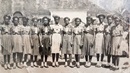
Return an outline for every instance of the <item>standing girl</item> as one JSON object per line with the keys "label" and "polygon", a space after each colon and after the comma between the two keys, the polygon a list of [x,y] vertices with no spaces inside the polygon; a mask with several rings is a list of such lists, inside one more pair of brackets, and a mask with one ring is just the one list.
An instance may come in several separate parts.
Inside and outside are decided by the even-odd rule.
{"label": "standing girl", "polygon": [[[40,40],[41,46],[42,47],[41,58],[42,60],[41,67],[46,66],[44,67],[48,68],[47,62],[48,56],[50,52],[51,42],[51,33],[50,20],[48,17],[43,17],[42,19],[42,23],[43,25],[41,29],[40,30],[42,36]],[[43,59],[45,59],[45,62],[44,60],[45,63],[43,63]]]}
{"label": "standing girl", "polygon": [[83,46],[82,39],[82,34],[83,30],[81,26],[80,27],[81,21],[81,19],[79,18],[75,18],[75,26],[73,30],[73,44],[74,42],[73,49],[73,54],[75,55],[76,65],[78,69],[80,66],[80,59],[81,51]]}
{"label": "standing girl", "polygon": [[95,47],[97,58],[97,67],[101,67],[103,61],[104,55],[104,50],[105,52],[104,45],[104,27],[105,23],[104,22],[105,16],[103,15],[99,15],[97,16],[99,19],[99,24],[97,24],[96,30],[96,34]]}
{"label": "standing girl", "polygon": [[122,50],[121,52],[122,47],[121,49],[120,47],[122,40],[123,27],[121,25],[121,21],[117,16],[114,21],[115,22],[115,26],[112,27],[112,48],[111,52],[112,56],[112,59],[114,66],[113,65],[114,69],[117,69],[115,70],[119,69],[119,56],[123,55],[122,54]]}
{"label": "standing girl", "polygon": [[93,19],[91,17],[87,17],[87,19],[86,17],[87,23],[84,28],[83,42],[83,52],[85,56],[86,62],[85,67],[90,67],[91,65],[92,56],[94,55],[94,38],[95,34],[94,36],[95,31],[94,33],[93,23]]}
{"label": "standing girl", "polygon": [[12,52],[12,39],[11,41],[12,37],[11,28],[10,21],[11,17],[7,15],[5,15],[4,18],[4,23],[1,29],[2,38],[1,39],[2,53],[4,57],[4,68],[6,69],[10,69],[11,68],[10,65],[10,56]]}
{"label": "standing girl", "polygon": [[37,67],[38,66],[37,61],[39,53],[39,45],[40,47],[39,40],[39,35],[40,31],[38,27],[38,19],[37,18],[33,18],[32,20],[33,24],[31,27],[31,43],[32,53],[31,60],[32,58],[31,64],[33,68],[33,66]]}
{"label": "standing girl", "polygon": [[19,18],[17,17],[13,17],[13,23],[14,25],[12,29],[13,35],[13,62],[14,60],[13,68],[17,68],[16,67],[17,64],[17,67],[22,68],[22,57],[23,53],[22,55],[23,51],[23,47],[22,34],[22,28],[19,24]]}
{"label": "standing girl", "polygon": [[73,38],[73,33],[72,35],[73,31],[72,33],[73,28],[69,21],[70,21],[70,18],[66,17],[64,19],[65,26],[63,28],[63,44],[62,42],[63,45],[61,51],[62,54],[64,54],[65,62],[65,67],[69,66],[68,65],[67,60],[67,55],[69,55],[70,63],[70,67],[74,67],[72,65],[72,52]]}
{"label": "standing girl", "polygon": [[27,67],[28,57],[32,52],[31,45],[31,41],[30,30],[30,26],[28,26],[28,18],[24,17],[22,18],[23,24],[22,33],[23,43],[24,49],[23,47],[24,60],[24,66]]}
{"label": "standing girl", "polygon": [[[60,18],[59,16],[54,16],[54,18],[55,24],[51,26],[52,32],[52,48],[51,46],[52,52],[52,66],[55,67],[55,66],[59,67],[59,62],[58,64],[59,57],[60,49],[62,45],[62,32],[63,28],[62,25],[59,24]],[[56,60],[55,61],[55,59],[56,59]]]}

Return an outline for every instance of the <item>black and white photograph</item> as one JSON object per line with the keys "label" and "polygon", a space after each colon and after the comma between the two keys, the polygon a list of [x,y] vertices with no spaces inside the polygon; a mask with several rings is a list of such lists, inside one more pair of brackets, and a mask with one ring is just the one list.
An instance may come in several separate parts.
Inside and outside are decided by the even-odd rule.
{"label": "black and white photograph", "polygon": [[130,0],[0,0],[0,73],[130,73]]}

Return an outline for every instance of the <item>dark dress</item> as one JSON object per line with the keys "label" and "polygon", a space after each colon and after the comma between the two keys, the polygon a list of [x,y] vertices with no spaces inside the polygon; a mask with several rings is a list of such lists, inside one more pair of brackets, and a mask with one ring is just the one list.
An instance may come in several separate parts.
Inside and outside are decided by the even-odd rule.
{"label": "dark dress", "polygon": [[106,55],[110,55],[111,54],[112,42],[111,31],[111,27],[113,26],[107,25],[105,28],[105,35],[104,40],[105,44],[104,42],[105,46],[105,51]]}
{"label": "dark dress", "polygon": [[40,41],[41,43],[41,45],[43,45],[41,52],[42,55],[49,55],[50,53],[51,41],[50,36],[51,38],[50,33],[51,35],[51,30],[50,26],[43,26],[40,30],[42,36]]}

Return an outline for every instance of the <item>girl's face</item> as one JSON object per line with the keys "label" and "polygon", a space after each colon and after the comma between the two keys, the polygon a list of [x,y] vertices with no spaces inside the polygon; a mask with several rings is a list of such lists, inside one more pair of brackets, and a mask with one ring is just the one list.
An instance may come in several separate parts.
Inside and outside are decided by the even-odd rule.
{"label": "girl's face", "polygon": [[49,20],[46,18],[43,19],[43,24],[46,25],[50,24],[49,23]]}
{"label": "girl's face", "polygon": [[75,21],[75,25],[78,26],[81,24],[81,20],[80,19],[76,19]]}
{"label": "girl's face", "polygon": [[6,23],[9,23],[10,20],[9,17],[6,16],[4,19],[5,24]]}
{"label": "girl's face", "polygon": [[60,21],[60,18],[56,17],[54,20],[57,25]]}
{"label": "girl's face", "polygon": [[33,23],[35,27],[36,26],[37,26],[38,21],[36,20],[38,19],[34,19]]}
{"label": "girl's face", "polygon": [[87,24],[91,24],[92,22],[91,18],[87,18]]}
{"label": "girl's face", "polygon": [[115,24],[116,26],[120,24],[120,20],[119,19],[115,19]]}
{"label": "girl's face", "polygon": [[65,24],[69,24],[70,19],[69,21],[69,19],[65,19],[64,22]]}
{"label": "girl's face", "polygon": [[17,18],[16,17],[13,21],[14,25],[17,26],[19,22],[19,19]]}
{"label": "girl's face", "polygon": [[104,18],[105,17],[101,16],[99,18],[100,23],[104,22]]}
{"label": "girl's face", "polygon": [[110,24],[113,22],[113,21],[111,17],[110,16],[107,20],[109,25]]}

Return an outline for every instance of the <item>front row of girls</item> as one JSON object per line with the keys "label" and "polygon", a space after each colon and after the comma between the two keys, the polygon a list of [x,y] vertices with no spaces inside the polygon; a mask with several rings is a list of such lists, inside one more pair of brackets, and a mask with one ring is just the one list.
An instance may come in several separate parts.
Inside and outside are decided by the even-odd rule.
{"label": "front row of girls", "polygon": [[[10,59],[12,52],[13,54],[13,66],[14,70],[17,67],[22,68],[23,66],[27,67],[28,58],[30,55],[31,63],[31,67],[38,66],[37,61],[38,63],[38,56],[40,53],[41,57],[41,61],[40,66],[42,67],[46,67],[48,68],[47,60],[50,52],[51,50],[52,58],[52,66],[54,67],[58,67],[59,65],[59,55],[60,51],[63,55],[64,53],[65,63],[65,67],[70,66],[70,67],[74,67],[75,66],[79,68],[80,66],[80,60],[81,54],[86,57],[85,58],[86,62],[84,67],[90,67],[92,58],[96,51],[97,63],[96,67],[101,67],[103,61],[104,55],[106,55],[108,59],[107,58],[108,62],[107,66],[111,66],[116,69],[118,69],[119,61],[119,57],[121,54],[120,48],[120,44],[122,39],[122,35],[123,29],[121,25],[121,20],[117,17],[113,18],[112,16],[107,16],[107,23],[109,24],[104,23],[105,16],[103,15],[98,15],[97,18],[99,19],[99,23],[96,25],[94,25],[95,20],[93,18],[89,17],[86,18],[87,23],[82,27],[80,26],[81,22],[82,22],[80,18],[75,18],[74,22],[75,25],[70,24],[70,18],[66,17],[64,19],[64,26],[63,26],[59,23],[60,19],[60,17],[58,16],[54,16],[54,21],[56,22],[52,25],[50,25],[50,19],[47,17],[43,17],[41,21],[42,25],[40,27],[36,24],[38,24],[38,19],[33,17],[32,22],[32,26],[28,26],[28,18],[24,17],[22,18],[23,24],[22,26],[19,22],[20,19],[17,17],[13,17],[12,21],[13,25],[10,24],[11,17],[7,15],[5,15],[3,25],[2,24],[1,29],[2,39],[1,37],[2,45],[2,51],[4,58],[4,68],[7,69],[11,69],[10,63]],[[72,64],[72,55],[76,56],[75,57],[76,65]],[[111,56],[112,58],[112,64],[110,64]],[[67,57],[68,55],[69,57],[69,61],[68,63]]]}

